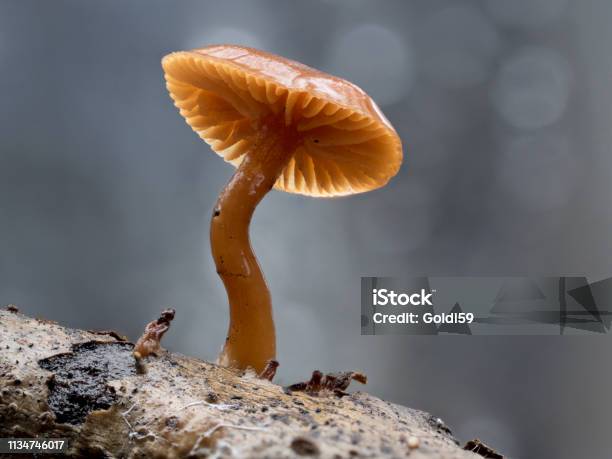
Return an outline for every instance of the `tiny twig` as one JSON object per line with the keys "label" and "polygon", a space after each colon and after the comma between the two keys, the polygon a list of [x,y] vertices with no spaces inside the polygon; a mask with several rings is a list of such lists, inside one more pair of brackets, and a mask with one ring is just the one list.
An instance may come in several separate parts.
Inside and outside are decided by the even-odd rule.
{"label": "tiny twig", "polygon": [[136,407],[136,403],[134,403],[128,410],[122,413],[123,415],[127,415],[131,413],[132,410]]}
{"label": "tiny twig", "polygon": [[225,410],[232,409],[237,407],[237,405],[225,404],[215,404],[211,403],[201,400],[197,401],[195,401],[188,404],[180,408],[179,410],[183,410],[194,406],[206,406],[217,409],[221,410]]}
{"label": "tiny twig", "polygon": [[127,425],[130,431],[130,432],[134,432],[134,430],[132,426],[128,420],[127,417],[136,406],[135,402],[129,409],[122,413],[121,412],[121,416]]}
{"label": "tiny twig", "polygon": [[141,434],[135,430],[131,423],[128,421],[127,417],[137,405],[135,402],[129,409],[121,413],[121,416],[127,425],[130,431],[127,437],[131,440],[141,440],[148,437],[151,437],[157,440],[161,440],[168,444],[168,442],[166,439],[157,435],[153,432],[148,430],[146,434]]}

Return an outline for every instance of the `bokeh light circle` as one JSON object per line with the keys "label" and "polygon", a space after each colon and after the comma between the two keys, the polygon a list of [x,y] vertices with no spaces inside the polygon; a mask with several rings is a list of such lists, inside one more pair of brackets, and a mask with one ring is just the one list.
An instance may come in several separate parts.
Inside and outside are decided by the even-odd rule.
{"label": "bokeh light circle", "polygon": [[502,118],[511,125],[520,129],[535,129],[550,125],[557,121],[563,114],[566,108],[570,94],[571,72],[569,64],[562,55],[551,49],[535,47],[523,49],[503,63],[492,89],[492,100],[493,104]]}

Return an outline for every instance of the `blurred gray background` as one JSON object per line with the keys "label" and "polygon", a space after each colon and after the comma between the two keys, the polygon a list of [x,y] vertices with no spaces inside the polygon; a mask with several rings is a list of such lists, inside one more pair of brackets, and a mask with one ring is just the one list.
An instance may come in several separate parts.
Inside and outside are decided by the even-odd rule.
{"label": "blurred gray background", "polygon": [[47,317],[74,327],[116,329],[134,339],[164,306],[174,305],[178,315],[164,342],[168,349],[213,360],[223,341],[227,324],[226,297],[212,262],[208,239],[210,211],[217,195],[233,171],[186,126],[165,91],[159,59],[168,52],[226,41],[265,49],[350,79],[371,93],[400,133],[405,145],[405,162],[398,176],[384,189],[351,198],[320,200],[273,192],[263,201],[254,218],[251,238],[271,286],[278,329],[281,384],[304,379],[313,370],[362,369],[371,378],[367,390],[384,398],[432,412],[445,420],[461,440],[478,437],[510,456],[520,458],[610,458],[611,366],[610,337],[360,336],[360,276],[441,275],[587,275],[591,281],[612,275],[609,256],[612,225],[612,91],[612,1],[588,0],[252,1],[57,1],[0,0],[0,303],[16,303],[27,314]]}

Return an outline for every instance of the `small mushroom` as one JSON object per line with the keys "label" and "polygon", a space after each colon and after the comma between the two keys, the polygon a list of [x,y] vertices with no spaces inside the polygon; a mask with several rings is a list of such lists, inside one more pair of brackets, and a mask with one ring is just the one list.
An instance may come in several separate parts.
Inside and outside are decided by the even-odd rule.
{"label": "small mushroom", "polygon": [[391,125],[371,98],[362,90],[349,82],[287,59],[250,48],[230,45],[220,45],[168,54],[162,61],[168,91],[180,113],[195,132],[237,170],[220,194],[213,211],[210,234],[212,251],[218,272],[226,287],[230,309],[230,322],[226,342],[219,358],[220,364],[243,369],[251,367],[260,374],[269,360],[275,359],[276,346],[270,294],[263,275],[250,245],[248,229],[255,207],[272,188],[313,197],[333,197],[365,192],[384,186],[399,170],[402,159],[401,141]]}
{"label": "small mushroom", "polygon": [[174,318],[175,314],[175,310],[171,308],[161,311],[159,318],[147,324],[143,333],[134,346],[134,356],[136,360],[137,367],[142,364],[142,358],[152,355],[156,355],[159,351],[161,347],[161,340],[163,336],[170,328],[170,324]]}
{"label": "small mushroom", "polygon": [[314,370],[309,381],[296,383],[286,387],[284,392],[289,393],[301,391],[313,395],[315,395],[323,391],[327,391],[341,397],[348,395],[345,391],[349,386],[352,380],[354,380],[363,384],[367,384],[367,376],[360,372],[351,371],[335,373],[328,373],[324,375],[318,370]]}
{"label": "small mushroom", "polygon": [[411,449],[416,449],[420,446],[420,442],[419,438],[414,436],[410,436],[408,439],[408,447]]}
{"label": "small mushroom", "polygon": [[266,365],[264,369],[258,376],[259,378],[269,380],[267,381],[272,381],[274,377],[279,366],[279,362],[275,360],[269,360]]}

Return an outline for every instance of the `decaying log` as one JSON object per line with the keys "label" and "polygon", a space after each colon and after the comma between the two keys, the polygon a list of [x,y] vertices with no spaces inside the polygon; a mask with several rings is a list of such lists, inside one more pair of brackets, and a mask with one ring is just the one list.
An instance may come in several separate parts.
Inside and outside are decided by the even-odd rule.
{"label": "decaying log", "polygon": [[447,458],[475,458],[480,457],[461,448],[441,421],[425,413],[389,403],[362,392],[357,392],[344,396],[287,391],[267,380],[196,359],[162,351],[159,356],[143,359],[147,370],[143,375],[136,372],[132,344],[118,339],[112,334],[101,334],[65,328],[52,322],[27,317],[15,311],[1,310],[0,316],[0,437],[23,437],[68,438],[70,445],[69,456],[76,457],[168,458],[197,457],[261,457],[278,458],[308,456],[328,458],[374,457]]}

